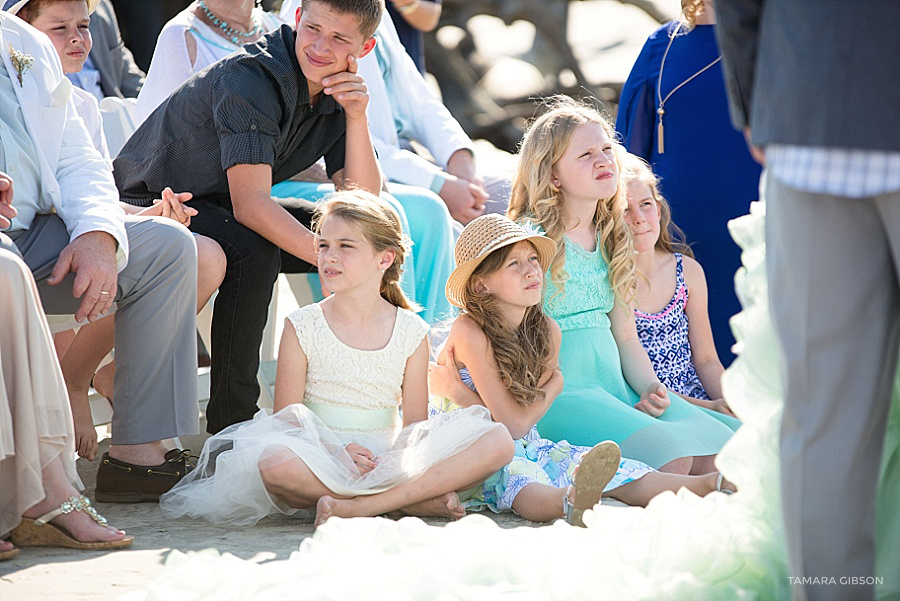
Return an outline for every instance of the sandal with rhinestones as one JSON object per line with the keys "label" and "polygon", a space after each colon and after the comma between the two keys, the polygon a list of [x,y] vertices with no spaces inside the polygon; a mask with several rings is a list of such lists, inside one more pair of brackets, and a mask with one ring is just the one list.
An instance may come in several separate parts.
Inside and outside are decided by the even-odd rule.
{"label": "sandal with rhinestones", "polygon": [[76,511],[82,511],[86,513],[97,523],[103,526],[109,525],[107,520],[96,511],[87,497],[83,496],[72,496],[57,508],[36,519],[22,518],[22,522],[11,533],[12,542],[19,547],[48,546],[69,548],[83,550],[104,550],[117,549],[129,546],[133,543],[134,538],[130,536],[114,541],[84,542],[77,540],[65,528],[49,522],[59,516]]}

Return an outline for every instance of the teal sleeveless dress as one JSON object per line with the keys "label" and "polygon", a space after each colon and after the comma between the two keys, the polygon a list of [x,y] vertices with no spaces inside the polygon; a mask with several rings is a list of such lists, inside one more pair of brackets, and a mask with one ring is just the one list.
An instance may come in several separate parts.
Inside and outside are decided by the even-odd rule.
{"label": "teal sleeveless dress", "polygon": [[616,342],[611,331],[608,314],[616,301],[608,276],[608,267],[599,243],[595,252],[590,252],[565,237],[565,268],[569,276],[562,292],[547,278],[544,306],[546,314],[555,319],[562,329],[560,366],[564,379],[564,388],[538,426],[541,435],[551,440],[567,440],[573,445],[592,446],[604,440],[612,440],[620,445],[623,455],[658,468],[677,458],[716,454],[739,426],[740,421],[720,413],[700,408],[670,393],[671,405],[660,418],[653,417],[634,408],[640,397],[625,380]]}

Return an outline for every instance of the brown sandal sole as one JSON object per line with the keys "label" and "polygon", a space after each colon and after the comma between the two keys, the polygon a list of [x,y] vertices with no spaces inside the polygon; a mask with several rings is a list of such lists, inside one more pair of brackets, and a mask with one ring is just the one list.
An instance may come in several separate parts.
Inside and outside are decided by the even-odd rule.
{"label": "brown sandal sole", "polygon": [[621,459],[621,452],[617,444],[611,441],[604,441],[595,446],[583,456],[575,476],[575,492],[573,502],[574,511],[573,518],[574,525],[583,526],[582,515],[585,510],[591,509],[600,501],[604,489],[617,473]]}
{"label": "brown sandal sole", "polygon": [[10,560],[14,558],[19,554],[20,550],[18,548],[14,548],[9,550],[0,552],[0,561],[5,561]]}
{"label": "brown sandal sole", "polygon": [[83,542],[76,539],[63,528],[52,523],[37,526],[34,519],[22,518],[22,523],[11,532],[12,543],[19,547],[34,547],[43,546],[60,547],[81,550],[107,550],[118,549],[130,546],[134,542],[134,537],[130,536],[118,541],[94,542]]}

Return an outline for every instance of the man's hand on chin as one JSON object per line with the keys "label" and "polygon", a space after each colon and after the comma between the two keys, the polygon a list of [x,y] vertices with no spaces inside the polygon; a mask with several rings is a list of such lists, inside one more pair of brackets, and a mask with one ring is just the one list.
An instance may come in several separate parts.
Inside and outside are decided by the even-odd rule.
{"label": "man's hand on chin", "polygon": [[63,249],[47,281],[52,285],[58,285],[69,272],[76,273],[72,292],[74,297],[83,299],[75,315],[75,319],[80,322],[86,318],[90,321],[94,321],[111,307],[116,297],[117,287],[116,239],[106,232],[94,231],[85,233],[79,236]]}

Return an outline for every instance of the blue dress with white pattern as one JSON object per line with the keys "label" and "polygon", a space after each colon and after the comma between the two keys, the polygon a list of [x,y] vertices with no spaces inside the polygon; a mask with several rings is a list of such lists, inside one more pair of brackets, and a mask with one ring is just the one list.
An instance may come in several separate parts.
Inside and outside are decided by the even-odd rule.
{"label": "blue dress with white pattern", "polygon": [[690,294],[684,279],[682,253],[674,253],[676,260],[676,288],[673,297],[662,311],[652,314],[645,313],[635,308],[635,314],[638,336],[650,359],[657,376],[664,385],[678,393],[701,399],[709,399],[694,366],[689,338],[689,324],[685,309]]}
{"label": "blue dress with white pattern", "polygon": [[[563,489],[574,483],[574,473],[582,458],[592,447],[571,445],[567,441],[555,442],[542,438],[534,425],[525,436],[515,441],[515,455],[511,463],[492,475],[480,486],[459,495],[467,509],[479,510],[487,508],[495,512],[510,511],[515,498],[524,487],[533,483],[539,483]],[[653,471],[651,467],[639,461],[622,458],[616,474],[603,490],[609,491],[636,480]],[[429,405],[429,417],[459,409],[457,405],[448,399],[432,396]],[[461,380],[472,390],[476,390],[467,369],[462,367],[459,371]]]}

